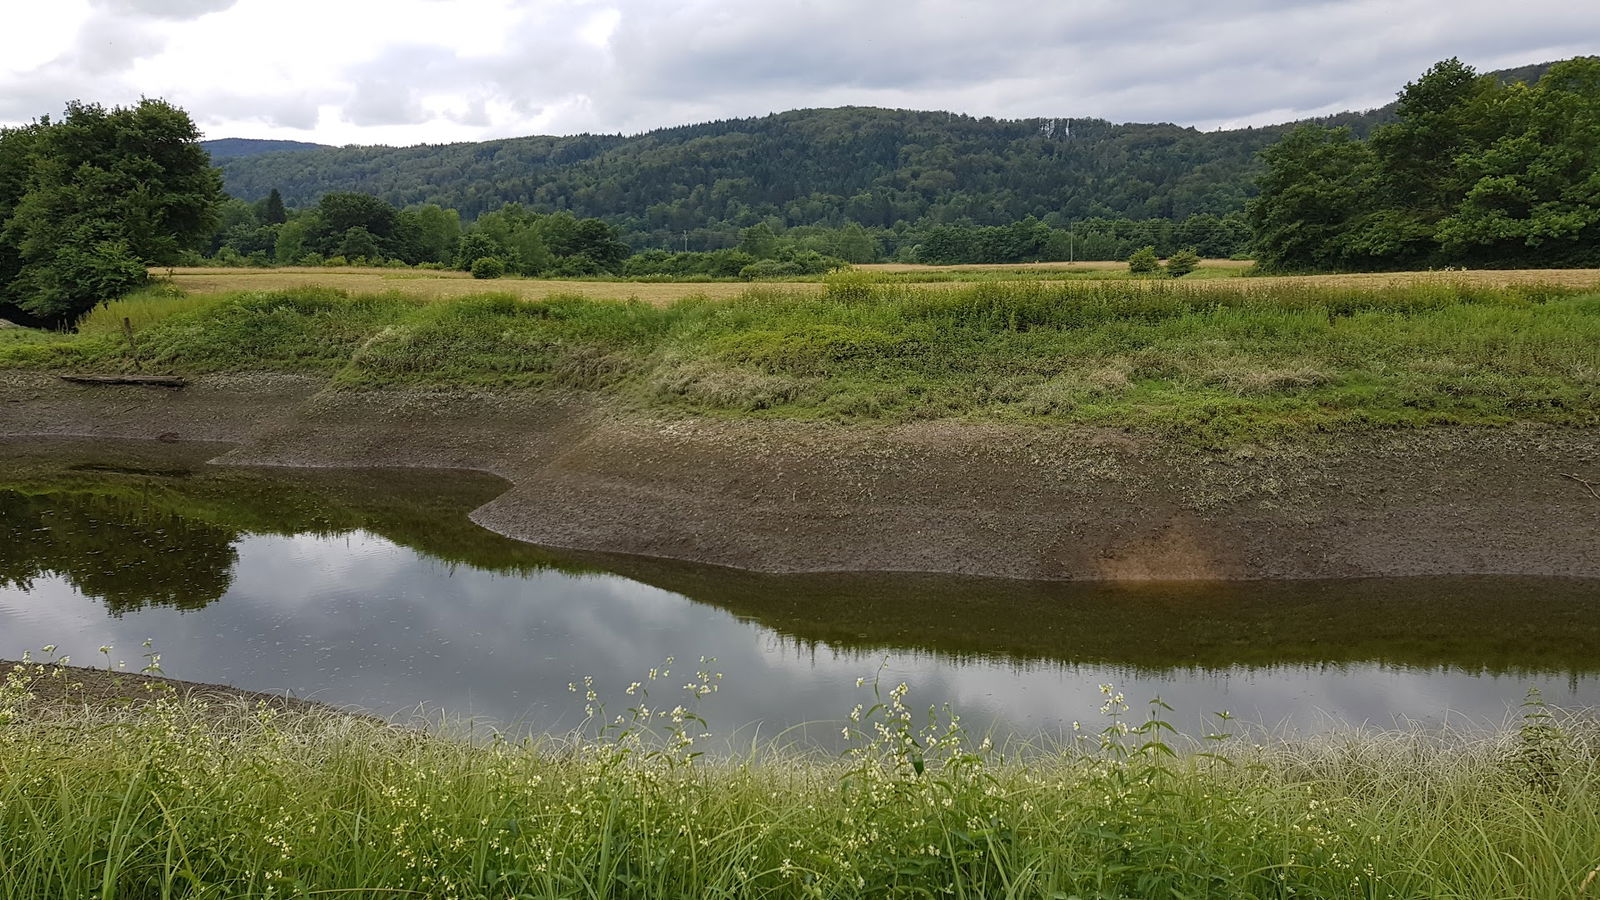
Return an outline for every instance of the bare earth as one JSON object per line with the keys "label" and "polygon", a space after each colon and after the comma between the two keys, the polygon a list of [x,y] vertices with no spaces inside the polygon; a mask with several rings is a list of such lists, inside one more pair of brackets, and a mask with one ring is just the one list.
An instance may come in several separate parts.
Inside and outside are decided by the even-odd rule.
{"label": "bare earth", "polygon": [[484,469],[512,481],[511,490],[472,513],[475,521],[505,535],[553,547],[682,559],[761,571],[918,571],[1061,579],[1223,579],[1480,574],[1600,577],[1600,555],[1594,547],[1600,500],[1569,475],[1600,483],[1600,431],[1556,428],[1444,429],[1344,437],[1322,443],[1215,453],[1115,431],[937,422],[902,426],[853,426],[630,416],[586,403],[510,392],[336,391],[315,378],[263,375],[206,377],[183,389],[70,385],[47,374],[0,372],[0,438],[49,435],[223,442],[235,446],[215,462],[312,466],[414,466]]}
{"label": "bare earth", "polygon": [[324,704],[280,695],[249,691],[222,685],[199,683],[140,673],[75,666],[21,662],[0,659],[0,680],[19,669],[23,673],[27,691],[33,696],[32,704],[36,712],[43,708],[125,706],[138,706],[161,698],[188,699],[205,703],[218,715],[245,713],[259,705],[275,709],[301,710],[332,709]]}

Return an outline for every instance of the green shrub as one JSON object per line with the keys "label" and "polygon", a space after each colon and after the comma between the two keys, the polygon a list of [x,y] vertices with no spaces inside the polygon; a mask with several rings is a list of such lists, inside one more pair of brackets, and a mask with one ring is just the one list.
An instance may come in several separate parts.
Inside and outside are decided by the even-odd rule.
{"label": "green shrub", "polygon": [[472,277],[478,279],[494,279],[502,277],[506,270],[505,263],[496,257],[479,257],[472,262],[470,269]]}
{"label": "green shrub", "polygon": [[1152,274],[1160,269],[1160,262],[1153,246],[1147,245],[1134,252],[1128,259],[1129,270],[1133,275]]}
{"label": "green shrub", "polygon": [[763,259],[743,267],[739,273],[740,277],[749,280],[768,278],[778,278],[803,274],[803,270],[801,266],[793,262],[787,262],[774,259]]}
{"label": "green shrub", "polygon": [[1166,272],[1170,277],[1178,278],[1188,274],[1199,267],[1200,257],[1194,250],[1186,248],[1175,252],[1169,257],[1166,266]]}

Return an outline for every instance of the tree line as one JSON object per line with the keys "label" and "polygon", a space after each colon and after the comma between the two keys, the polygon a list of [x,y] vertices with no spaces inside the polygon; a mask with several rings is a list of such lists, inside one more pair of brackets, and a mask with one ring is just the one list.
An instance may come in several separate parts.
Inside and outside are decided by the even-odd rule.
{"label": "tree line", "polygon": [[[777,229],[855,224],[874,229],[943,224],[1006,225],[1033,217],[1059,228],[1084,219],[1184,219],[1197,214],[1225,215],[1239,210],[1254,191],[1258,152],[1290,130],[1280,126],[1212,132],[1165,124],[1117,124],[1091,118],[992,119],[938,112],[846,108],[805,110],[664,129],[630,137],[610,135],[517,138],[471,144],[303,149],[219,158],[231,194],[255,199],[277,187],[291,204],[306,205],[328,191],[370,192],[400,206],[429,203],[456,209],[469,221],[512,200],[539,212],[568,211],[579,217],[600,217],[620,227],[637,249],[681,249],[685,231],[692,250],[727,249],[694,243],[695,230],[731,233],[764,222]],[[1382,114],[1351,114],[1341,119],[1362,130]]]}
{"label": "tree line", "polygon": [[1393,122],[1374,129],[1365,141],[1345,129],[1305,126],[1265,150],[1261,194],[1249,206],[1249,219],[1262,265],[1283,270],[1404,269],[1446,265],[1505,267],[1555,266],[1600,267],[1600,57],[1587,57],[1557,63],[1532,84],[1479,75],[1455,58],[1438,63],[1400,93]]}
{"label": "tree line", "polygon": [[[816,274],[845,264],[890,261],[938,264],[1126,259],[1135,249],[1151,245],[1162,257],[1189,248],[1206,257],[1232,257],[1249,252],[1251,233],[1241,213],[1220,217],[1203,214],[1180,220],[1091,219],[1055,228],[1033,218],[1005,225],[932,224],[919,227],[871,228],[860,225],[786,227],[765,221],[742,229],[685,233],[679,248],[630,247],[622,230],[598,218],[579,219],[566,212],[541,214],[513,201],[464,226],[459,211],[425,203],[400,209],[373,195],[334,191],[304,210],[286,210],[278,190],[253,203],[231,198],[224,205],[208,258],[222,265],[453,265],[466,271],[477,258],[496,258],[510,274],[553,277],[601,275],[750,278]],[[206,260],[196,254],[189,262],[203,265]]]}

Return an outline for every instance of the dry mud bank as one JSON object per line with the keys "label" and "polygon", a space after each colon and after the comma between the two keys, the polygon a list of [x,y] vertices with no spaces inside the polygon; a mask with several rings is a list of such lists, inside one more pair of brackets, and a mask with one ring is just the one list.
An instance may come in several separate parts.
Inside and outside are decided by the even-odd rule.
{"label": "dry mud bank", "polygon": [[267,375],[207,377],[183,389],[70,385],[48,374],[0,373],[0,437],[57,435],[223,442],[234,446],[214,462],[302,466],[472,467],[510,480],[510,490],[472,513],[478,523],[512,537],[558,548],[675,558],[761,571],[920,571],[1056,579],[1235,579],[1480,574],[1600,576],[1600,500],[1571,475],[1600,483],[1600,431],[1549,428],[1449,429],[1343,437],[1317,446],[1209,452],[1116,432],[943,422],[874,426],[629,417],[586,404],[518,393],[329,390],[320,379]]}

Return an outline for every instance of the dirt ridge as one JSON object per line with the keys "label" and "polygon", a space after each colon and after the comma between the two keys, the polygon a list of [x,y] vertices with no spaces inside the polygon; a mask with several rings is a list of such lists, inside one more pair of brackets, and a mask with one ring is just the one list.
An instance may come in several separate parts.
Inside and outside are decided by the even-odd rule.
{"label": "dirt ridge", "polygon": [[473,520],[506,536],[558,548],[681,559],[765,572],[914,571],[1057,579],[1248,579],[1480,574],[1600,577],[1600,503],[1567,475],[1600,481],[1600,431],[1526,426],[1366,434],[1284,447],[1207,451],[1114,431],[955,422],[865,425],[645,417],[600,407],[582,397],[527,393],[430,390],[334,391],[323,379],[268,374],[200,376],[183,390],[68,384],[44,373],[0,372],[0,437],[67,436],[223,442],[234,446],[216,464],[442,467],[486,470],[512,482],[509,491],[472,513]]}

